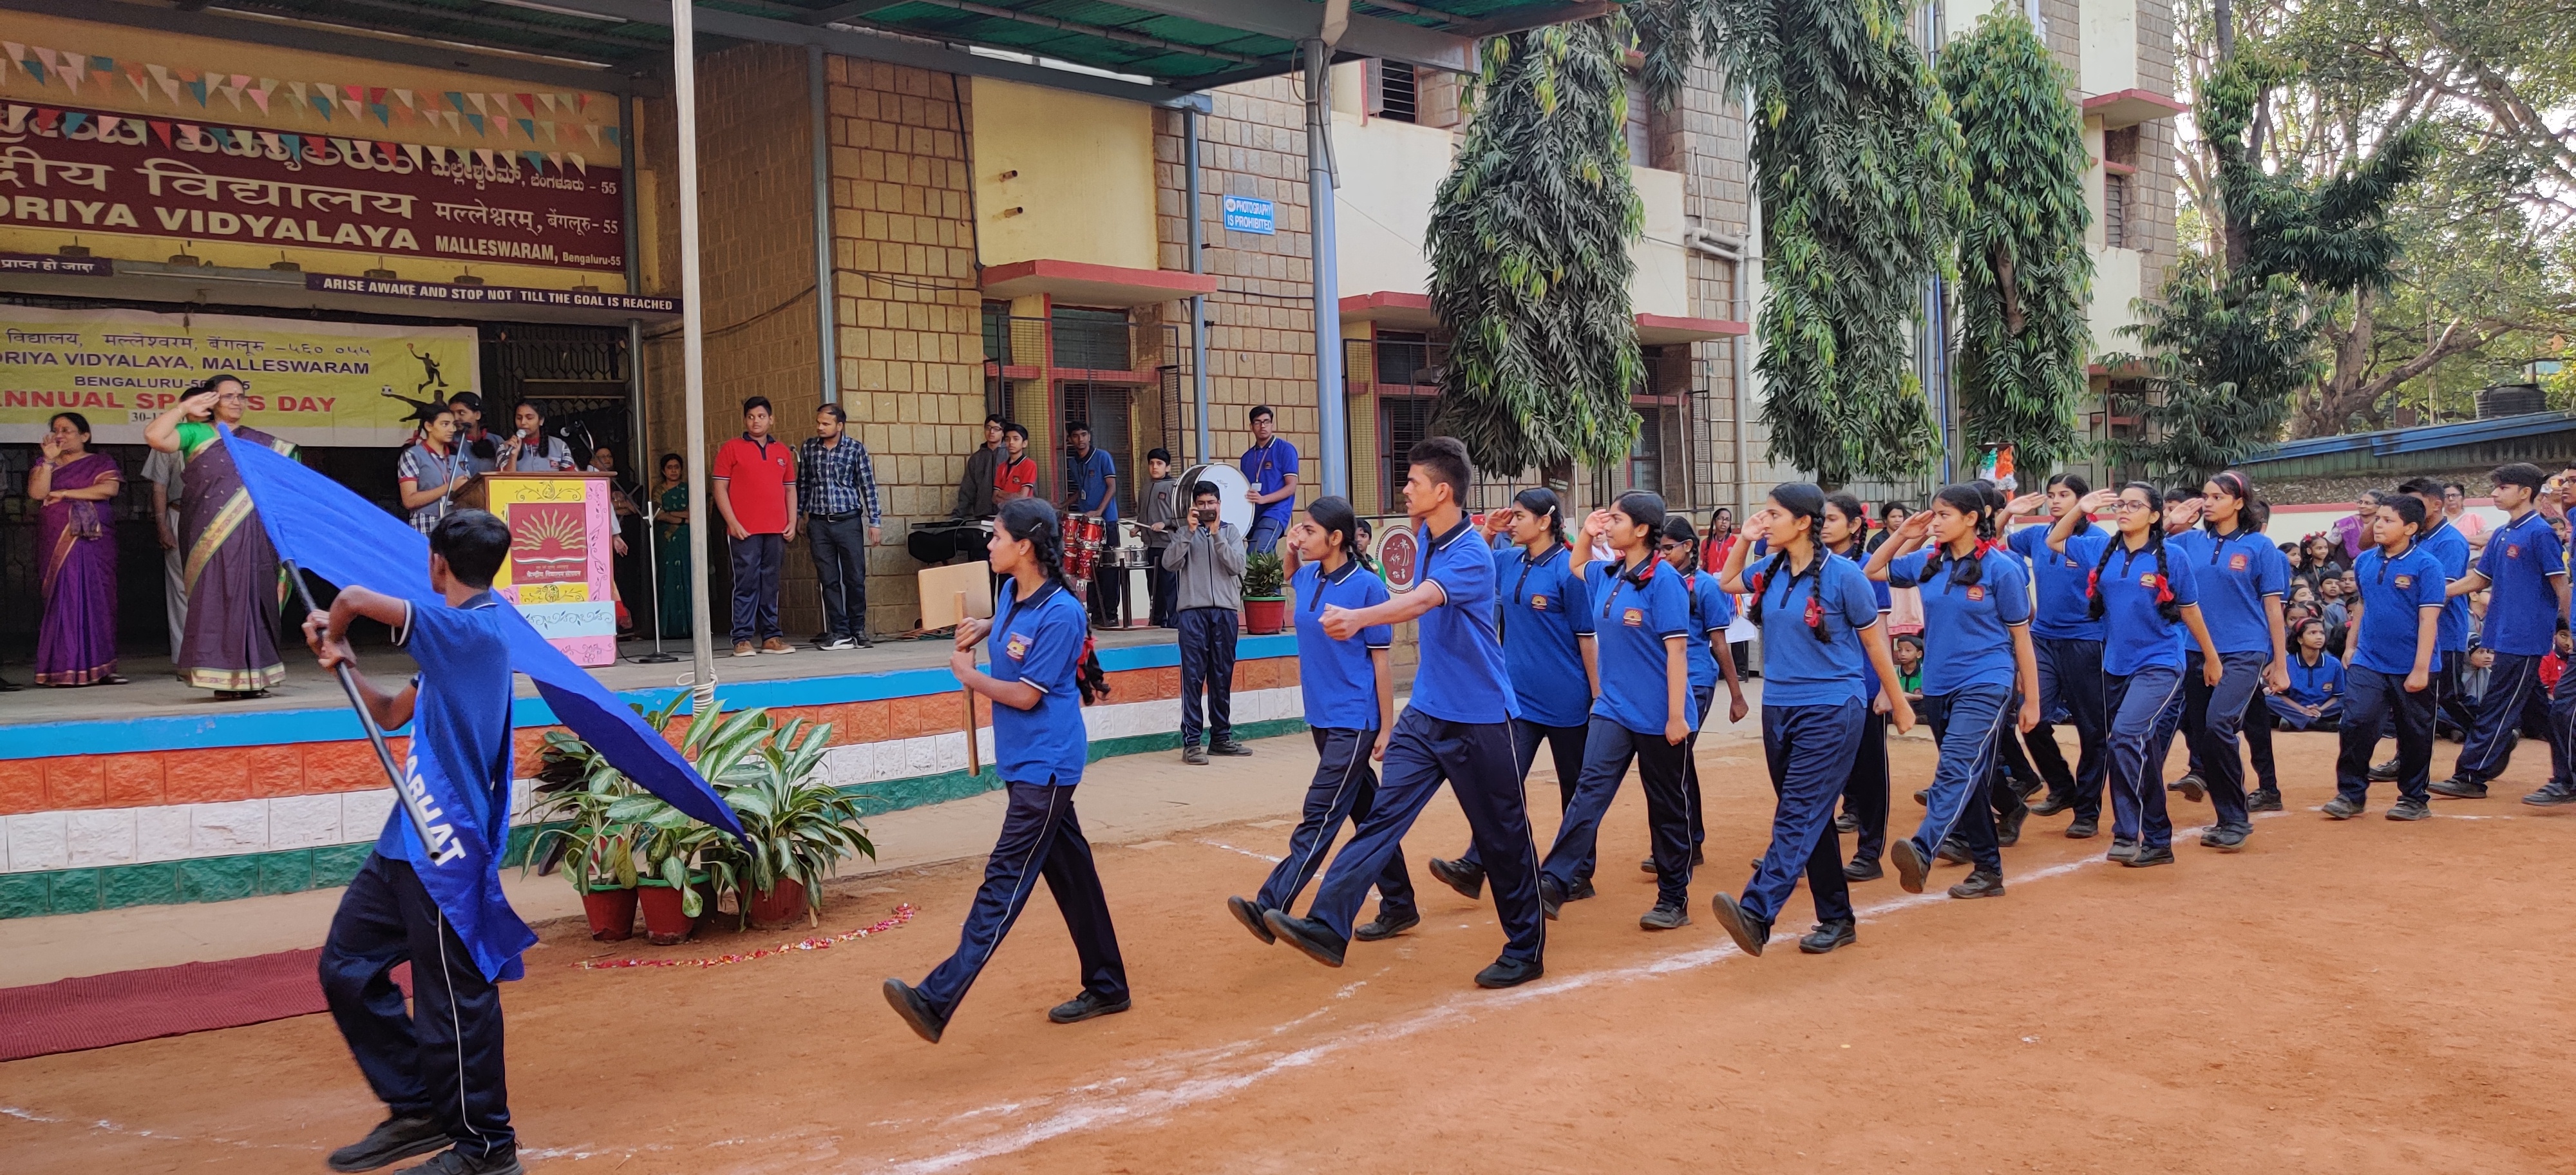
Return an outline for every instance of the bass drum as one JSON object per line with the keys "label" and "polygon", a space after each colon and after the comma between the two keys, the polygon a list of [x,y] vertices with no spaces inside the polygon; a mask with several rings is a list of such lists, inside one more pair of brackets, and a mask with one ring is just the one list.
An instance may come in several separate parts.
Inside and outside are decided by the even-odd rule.
{"label": "bass drum", "polygon": [[1247,540],[1257,511],[1247,498],[1252,486],[1237,468],[1227,465],[1201,464],[1186,468],[1178,481],[1180,501],[1176,503],[1177,513],[1182,516],[1180,529],[1186,529],[1186,517],[1192,505],[1191,490],[1201,480],[1214,483],[1220,491],[1220,523],[1235,526],[1239,537]]}

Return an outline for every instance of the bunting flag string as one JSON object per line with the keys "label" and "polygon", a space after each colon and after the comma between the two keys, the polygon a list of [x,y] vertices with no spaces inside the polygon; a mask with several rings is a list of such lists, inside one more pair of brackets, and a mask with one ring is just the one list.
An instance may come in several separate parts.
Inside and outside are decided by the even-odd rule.
{"label": "bunting flag string", "polygon": [[329,137],[170,119],[158,119],[12,103],[3,108],[8,125],[29,125],[42,135],[79,136],[95,123],[95,137],[103,139],[123,125],[141,123],[165,149],[209,151],[291,158],[304,156],[307,144],[335,146],[343,156],[377,161],[378,166],[392,167],[407,159],[415,171],[427,160],[442,163],[462,163],[469,158],[484,168],[514,169],[523,166],[539,174],[575,172],[587,177],[588,159],[581,153],[530,149],[496,151],[353,137]]}

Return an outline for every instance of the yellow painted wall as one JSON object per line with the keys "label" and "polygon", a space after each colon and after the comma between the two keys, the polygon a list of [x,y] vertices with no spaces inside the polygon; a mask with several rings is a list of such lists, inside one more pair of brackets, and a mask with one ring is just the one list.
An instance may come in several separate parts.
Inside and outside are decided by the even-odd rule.
{"label": "yellow painted wall", "polygon": [[[0,11],[0,38],[26,47],[21,59],[0,69],[0,102],[65,107],[208,125],[474,149],[578,152],[592,175],[615,176],[623,158],[620,147],[604,138],[594,145],[585,127],[615,127],[619,100],[607,93],[574,91],[499,78],[76,20],[60,16]],[[272,245],[10,226],[0,229],[0,252],[49,253],[74,239],[97,256],[159,263],[184,250],[217,267],[263,268],[284,258],[314,272],[353,274],[379,264],[374,254],[342,249],[280,248]],[[407,107],[387,124],[340,109],[328,120],[293,99],[289,84],[378,87],[413,91],[416,106],[444,106],[447,91],[479,93],[496,109],[495,95],[544,94],[529,121],[541,124],[533,141],[511,123],[506,134],[478,134],[462,122],[455,132]],[[561,289],[586,284],[623,293],[621,275],[550,267],[397,256],[389,264],[405,280],[445,281],[466,270],[490,284]],[[159,65],[168,74],[193,70],[213,84],[203,105],[184,84],[173,98],[147,69],[140,87],[125,72],[129,64]],[[42,82],[22,62],[42,47],[57,62],[68,53],[83,66],[78,84],[50,65]],[[238,74],[254,88],[274,80],[266,112],[247,92],[219,90]],[[97,56],[115,60],[114,72],[102,73],[88,67]],[[399,101],[388,93],[389,112]]]}
{"label": "yellow painted wall", "polygon": [[[1436,192],[1452,161],[1455,135],[1449,130],[1384,119],[1367,120],[1337,110],[1333,116],[1333,136],[1341,183],[1336,193],[1336,248],[1339,290],[1345,297],[1377,292],[1427,294],[1429,269],[1424,249],[1424,235]],[[1345,67],[1336,67],[1336,79],[1343,77]]]}
{"label": "yellow painted wall", "polygon": [[1630,286],[1633,313],[1690,317],[1687,256],[1681,241],[1686,230],[1684,179],[1681,173],[1631,166],[1632,180],[1644,210],[1643,236],[1630,247],[1635,264]]}
{"label": "yellow painted wall", "polygon": [[2135,0],[2080,0],[2081,20],[2078,89],[2084,97],[2137,88],[2139,50]]}
{"label": "yellow painted wall", "polygon": [[974,80],[971,110],[977,233],[981,263],[991,267],[1039,258],[1152,270],[1157,268],[1156,196],[1151,108],[1138,103],[982,78]]}

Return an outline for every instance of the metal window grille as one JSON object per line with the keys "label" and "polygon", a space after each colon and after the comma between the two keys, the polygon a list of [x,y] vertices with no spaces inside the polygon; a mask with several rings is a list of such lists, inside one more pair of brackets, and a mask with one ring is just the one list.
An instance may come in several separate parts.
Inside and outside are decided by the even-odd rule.
{"label": "metal window grille", "polygon": [[2104,221],[2107,246],[2113,248],[2129,248],[2128,211],[2130,177],[2119,174],[2105,174],[2105,214]]}
{"label": "metal window grille", "polygon": [[1415,67],[1409,64],[1373,59],[1368,63],[1371,114],[1394,121],[1417,122],[1419,102],[1419,87]]}

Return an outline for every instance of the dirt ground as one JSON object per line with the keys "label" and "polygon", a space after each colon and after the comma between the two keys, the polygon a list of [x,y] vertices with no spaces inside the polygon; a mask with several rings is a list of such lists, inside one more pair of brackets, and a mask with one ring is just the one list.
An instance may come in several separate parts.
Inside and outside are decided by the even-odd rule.
{"label": "dirt ground", "polygon": [[[2066,841],[2066,816],[2035,820],[2007,860],[2008,896],[1974,903],[1904,895],[1890,878],[1854,887],[1864,918],[1857,947],[1816,959],[1778,938],[1765,958],[1740,955],[1705,910],[1711,886],[1741,886],[1771,810],[1754,743],[1702,747],[1713,818],[1690,927],[1658,937],[1637,928],[1653,879],[1625,866],[1644,846],[1642,805],[1632,786],[1606,826],[1601,894],[1551,924],[1547,979],[1507,993],[1479,992],[1468,980],[1501,946],[1489,905],[1464,901],[1418,871],[1465,840],[1454,803],[1437,798],[1406,846],[1425,894],[1426,923],[1392,944],[1355,944],[1341,971],[1253,940],[1225,914],[1223,897],[1253,891],[1287,835],[1275,822],[1219,827],[1099,852],[1137,998],[1133,1012],[1067,1028],[1047,1024],[1043,1010],[1074,992],[1072,949],[1042,892],[937,1047],[919,1043],[881,1003],[882,976],[917,978],[949,951],[980,862],[879,875],[842,891],[825,929],[865,926],[904,901],[921,911],[910,926],[828,950],[706,970],[577,971],[569,963],[610,952],[557,925],[506,996],[514,1115],[532,1168],[569,1172],[1714,1170],[2539,1172],[2576,1170],[2565,1095],[2574,1080],[2576,814],[2520,806],[2547,763],[2529,746],[2487,802],[2439,801],[2432,822],[2366,820],[2333,824],[2312,809],[2331,795],[2332,736],[2283,735],[2289,813],[2261,818],[2247,852],[2221,857],[2182,838],[2178,866],[2134,872],[2101,861],[2108,840]],[[325,1016],[0,1065],[0,1166],[15,1175],[57,1172],[320,1171],[322,1153],[363,1133],[380,1115]],[[1929,774],[1928,743],[1897,743],[1899,835],[1919,815],[1903,795]],[[790,937],[773,933],[676,949],[706,955]],[[1802,933],[1813,910],[1799,893],[1779,929]],[[2198,826],[2208,808],[2180,804],[2177,823]]]}

